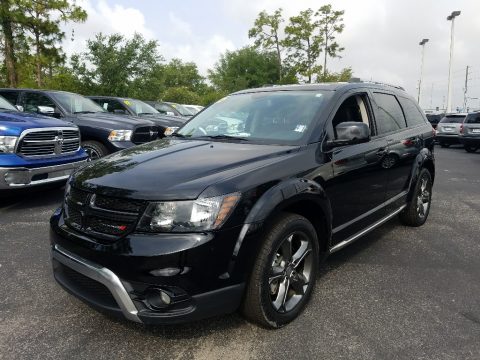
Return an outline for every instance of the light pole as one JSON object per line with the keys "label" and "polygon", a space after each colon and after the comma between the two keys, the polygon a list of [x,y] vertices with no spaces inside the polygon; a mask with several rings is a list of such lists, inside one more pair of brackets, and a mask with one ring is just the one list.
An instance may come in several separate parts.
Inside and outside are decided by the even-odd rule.
{"label": "light pole", "polygon": [[452,101],[451,96],[452,98],[452,76],[451,78],[452,72],[453,61],[454,39],[454,23],[455,17],[459,16],[461,13],[461,11],[453,11],[447,18],[448,21],[451,21],[451,37],[450,50],[449,71],[448,82],[447,103],[447,107],[446,112],[449,113],[451,112]]}
{"label": "light pole", "polygon": [[424,39],[418,44],[423,47],[422,48],[421,62],[420,77],[419,83],[418,94],[417,102],[420,104],[421,92],[422,80],[423,76],[424,60],[425,44],[430,40],[428,39]]}

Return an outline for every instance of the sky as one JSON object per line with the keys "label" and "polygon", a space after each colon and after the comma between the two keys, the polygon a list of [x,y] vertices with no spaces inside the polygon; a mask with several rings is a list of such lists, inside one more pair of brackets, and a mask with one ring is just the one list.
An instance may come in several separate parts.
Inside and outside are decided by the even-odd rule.
{"label": "sky", "polygon": [[[63,46],[67,54],[84,51],[86,41],[100,31],[105,34],[118,33],[130,37],[137,31],[147,38],[157,40],[160,46],[159,51],[165,59],[178,58],[196,63],[202,75],[206,75],[225,50],[234,50],[253,43],[248,37],[248,32],[260,10],[272,12],[281,6],[285,20],[308,8],[316,9],[330,2],[335,10],[344,10],[345,31],[336,38],[345,49],[340,59],[329,59],[327,69],[337,71],[345,67],[351,67],[355,77],[399,85],[416,98],[418,93],[418,82],[420,77],[421,49],[419,42],[424,38],[430,39],[425,48],[424,73],[420,103],[424,109],[446,106],[451,22],[445,19],[453,10],[461,10],[461,15],[455,19],[455,44],[453,60],[453,108],[463,107],[466,69],[469,65],[467,98],[469,108],[480,108],[480,20],[480,1],[476,0],[361,0],[332,0],[328,1],[308,0],[204,0],[200,1],[188,0],[76,0],[88,13],[88,20],[82,24],[69,24],[64,27],[67,37]],[[74,33],[73,42],[71,38],[72,29]]]}

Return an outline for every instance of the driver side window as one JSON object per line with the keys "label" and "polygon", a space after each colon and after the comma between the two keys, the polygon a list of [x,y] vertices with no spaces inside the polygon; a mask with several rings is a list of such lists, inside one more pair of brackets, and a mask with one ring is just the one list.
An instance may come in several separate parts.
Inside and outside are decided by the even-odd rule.
{"label": "driver side window", "polygon": [[36,113],[40,112],[43,113],[48,113],[52,112],[53,113],[56,107],[55,103],[50,99],[46,96],[39,93],[26,93],[24,99],[25,104],[24,109],[25,112]]}
{"label": "driver side window", "polygon": [[337,137],[336,128],[337,125],[344,122],[362,122],[369,126],[370,130],[371,136],[374,136],[374,131],[370,117],[367,105],[367,94],[357,94],[349,97],[345,100],[343,102],[338,109],[332,121],[332,125],[335,133],[335,137]]}

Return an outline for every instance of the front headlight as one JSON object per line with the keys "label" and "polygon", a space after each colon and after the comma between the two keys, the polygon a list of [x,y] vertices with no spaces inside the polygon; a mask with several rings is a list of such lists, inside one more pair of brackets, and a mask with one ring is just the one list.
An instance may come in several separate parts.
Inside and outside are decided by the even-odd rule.
{"label": "front headlight", "polygon": [[178,232],[201,231],[214,230],[222,226],[233,211],[240,198],[240,193],[233,193],[217,197],[205,198],[189,201],[182,201],[160,202],[150,203],[140,221],[137,230],[149,232]]}
{"label": "front headlight", "polygon": [[0,136],[0,153],[13,153],[18,139],[18,137],[14,136]]}
{"label": "front headlight", "polygon": [[113,130],[109,135],[108,140],[113,142],[114,141],[130,141],[132,136],[132,130]]}
{"label": "front headlight", "polygon": [[179,127],[167,127],[164,132],[164,136],[168,136],[172,135],[175,131],[179,129]]}

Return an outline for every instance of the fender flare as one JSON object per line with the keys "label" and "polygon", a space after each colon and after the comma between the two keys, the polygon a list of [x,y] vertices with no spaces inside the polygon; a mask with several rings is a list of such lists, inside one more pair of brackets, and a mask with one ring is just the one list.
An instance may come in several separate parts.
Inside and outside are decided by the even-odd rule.
{"label": "fender flare", "polygon": [[229,273],[233,268],[233,266],[246,236],[249,232],[258,228],[257,224],[261,224],[277,211],[299,201],[305,200],[313,202],[320,206],[326,218],[327,230],[331,235],[331,207],[330,202],[322,186],[318,183],[308,179],[300,178],[296,178],[281,182],[267,190],[256,202],[250,211],[245,220],[234,247],[232,258],[229,268]]}
{"label": "fender flare", "polygon": [[[430,162],[432,163],[433,169],[435,171],[434,157],[431,151],[425,148],[420,151],[420,152],[417,156],[414,162],[410,177],[410,181],[408,189],[407,201],[411,201],[415,187],[417,181],[421,170],[425,167],[425,163]],[[432,183],[434,179],[435,175],[436,174],[432,174]]]}

